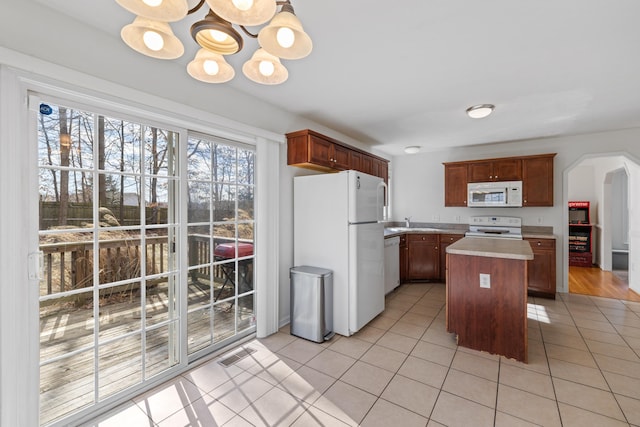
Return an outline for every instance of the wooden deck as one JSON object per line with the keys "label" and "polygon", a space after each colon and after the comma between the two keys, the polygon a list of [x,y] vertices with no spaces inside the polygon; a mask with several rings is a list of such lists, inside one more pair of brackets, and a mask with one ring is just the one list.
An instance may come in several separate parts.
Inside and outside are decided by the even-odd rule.
{"label": "wooden deck", "polygon": [[610,271],[604,271],[597,267],[581,267],[569,266],[569,292],[572,293],[613,298],[631,301],[640,302],[640,295],[629,288],[628,283],[619,278],[618,276]]}
{"label": "wooden deck", "polygon": [[[48,360],[85,348],[72,356],[41,366],[40,375],[41,423],[45,424],[84,407],[93,405],[95,401],[94,378],[94,350],[93,305],[90,301],[82,307],[67,303],[58,307],[47,307],[40,318],[40,342],[41,360]],[[136,384],[151,377],[170,368],[177,363],[178,335],[177,320],[147,332],[145,343],[147,356],[143,366],[141,355],[142,340],[140,310],[140,293],[132,289],[111,296],[108,302],[101,300],[99,341],[103,342],[130,333],[128,337],[122,338],[100,347],[98,364],[100,368],[98,399],[103,399]],[[215,328],[213,338],[210,331],[210,310],[199,310],[188,314],[189,353],[224,339],[235,334],[236,315],[239,331],[251,327],[254,316],[253,295],[241,298],[238,304],[222,301],[234,294],[234,288],[228,285],[213,310]],[[167,282],[148,287],[146,327],[170,320]],[[210,300],[210,289],[207,281],[200,279],[198,284],[192,282],[189,286],[189,311],[202,307],[206,308]],[[224,281],[215,279],[214,290],[216,294]],[[175,337],[176,347],[170,345],[170,336]]]}

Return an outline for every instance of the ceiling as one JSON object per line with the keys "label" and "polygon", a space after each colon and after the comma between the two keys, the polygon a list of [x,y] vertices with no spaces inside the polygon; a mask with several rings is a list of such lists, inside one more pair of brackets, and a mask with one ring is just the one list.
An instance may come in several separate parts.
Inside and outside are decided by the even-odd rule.
{"label": "ceiling", "polygon": [[[289,70],[289,81],[277,86],[262,86],[246,79],[239,69],[258,46],[257,41],[246,38],[243,51],[227,59],[236,70],[236,77],[227,85],[359,141],[376,150],[392,155],[402,154],[405,146],[418,145],[424,151],[516,140],[640,127],[640,56],[637,51],[640,40],[640,3],[636,0],[542,0],[527,2],[508,0],[408,0],[399,3],[365,0],[291,0],[296,13],[314,43],[314,51],[305,59],[282,62]],[[120,28],[134,19],[113,0],[36,0],[104,31],[119,35]],[[198,49],[189,34],[189,26],[206,14],[204,9],[171,26],[185,46],[185,55],[178,60],[186,66]],[[466,107],[482,103],[496,104],[495,112],[486,119],[470,119],[465,114]],[[191,77],[183,73],[175,76],[177,82]]]}

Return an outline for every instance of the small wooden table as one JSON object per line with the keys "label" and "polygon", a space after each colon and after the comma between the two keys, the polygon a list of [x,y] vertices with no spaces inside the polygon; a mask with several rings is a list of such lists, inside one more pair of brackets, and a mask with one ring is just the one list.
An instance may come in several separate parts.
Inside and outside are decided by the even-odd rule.
{"label": "small wooden table", "polygon": [[[216,246],[214,250],[214,256],[216,261],[231,260],[253,255],[254,245],[250,243],[224,243]],[[238,278],[242,289],[237,289],[239,293],[251,290],[253,280],[249,280],[249,266],[252,265],[253,259],[246,260],[238,260]],[[235,262],[219,263],[224,279],[223,284],[216,294],[214,300],[216,302],[227,285],[236,286],[235,275]]]}
{"label": "small wooden table", "polygon": [[446,327],[448,332],[457,333],[458,345],[527,362],[527,260],[533,259],[533,253],[528,242],[523,240],[492,238],[466,237],[447,247],[446,298]]}

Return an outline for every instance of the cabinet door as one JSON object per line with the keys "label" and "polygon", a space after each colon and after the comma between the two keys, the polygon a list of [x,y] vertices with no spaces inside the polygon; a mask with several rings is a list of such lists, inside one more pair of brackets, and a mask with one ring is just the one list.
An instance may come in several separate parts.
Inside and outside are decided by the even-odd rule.
{"label": "cabinet door", "polygon": [[467,163],[462,164],[445,164],[444,190],[445,196],[445,206],[452,207],[467,207]]}
{"label": "cabinet door", "polygon": [[468,182],[485,182],[493,180],[493,161],[475,161],[468,164]]}
{"label": "cabinet door", "polygon": [[351,150],[346,147],[337,144],[333,144],[333,148],[332,157],[334,165],[334,168],[341,170],[345,170],[349,169],[350,152]]}
{"label": "cabinet door", "polygon": [[386,183],[387,179],[387,169],[388,167],[386,162],[376,158],[372,158],[372,175],[382,178]]}
{"label": "cabinet door", "polygon": [[406,238],[406,234],[400,235],[400,245],[399,249],[400,253],[399,255],[400,269],[400,280],[401,284],[408,280],[407,269],[408,252],[408,248]]}
{"label": "cabinet door", "polygon": [[528,289],[529,293],[555,298],[556,288],[556,264],[555,239],[525,239],[530,243],[534,256],[533,260],[528,261]]}
{"label": "cabinet door", "polygon": [[518,181],[522,179],[522,159],[505,159],[503,160],[497,160],[493,162],[492,173],[492,180],[497,181]]}
{"label": "cabinet door", "polygon": [[373,170],[373,158],[369,156],[365,155],[362,158],[362,172],[369,174],[372,174]]}
{"label": "cabinet door", "polygon": [[553,206],[553,155],[549,156],[527,158],[523,159],[523,206]]}
{"label": "cabinet door", "polygon": [[362,167],[362,162],[363,154],[359,152],[353,151],[351,151],[349,155],[349,169],[354,170],[361,172],[363,172]]}
{"label": "cabinet door", "polygon": [[316,135],[310,135],[309,146],[309,161],[315,164],[328,167],[334,167],[334,162],[332,161],[333,143],[331,142],[315,136]]}
{"label": "cabinet door", "polygon": [[439,279],[439,267],[438,234],[409,234],[407,238],[408,251],[407,266],[407,272],[408,280],[434,280]]}
{"label": "cabinet door", "polygon": [[378,175],[376,175],[380,177],[386,182],[384,183],[388,183],[388,162],[379,160],[379,168]]}
{"label": "cabinet door", "polygon": [[505,181],[517,181],[522,179],[522,161],[518,158],[507,158],[503,159],[486,161],[474,161],[468,165],[469,182]]}
{"label": "cabinet door", "polygon": [[440,267],[439,265],[440,273],[440,279],[444,282],[446,282],[446,248],[451,244],[459,240],[465,236],[461,234],[441,234],[439,241],[439,247]]}

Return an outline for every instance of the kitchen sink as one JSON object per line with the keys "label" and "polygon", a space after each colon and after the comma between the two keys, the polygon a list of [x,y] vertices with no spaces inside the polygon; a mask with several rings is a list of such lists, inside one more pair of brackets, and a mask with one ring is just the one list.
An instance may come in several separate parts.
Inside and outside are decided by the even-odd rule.
{"label": "kitchen sink", "polygon": [[391,233],[395,233],[418,232],[440,232],[444,231],[442,229],[434,228],[409,227],[388,227],[384,230]]}

